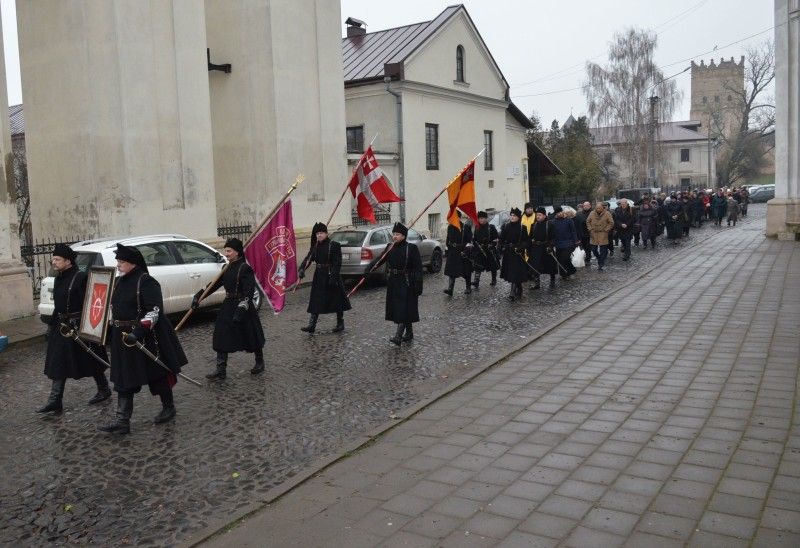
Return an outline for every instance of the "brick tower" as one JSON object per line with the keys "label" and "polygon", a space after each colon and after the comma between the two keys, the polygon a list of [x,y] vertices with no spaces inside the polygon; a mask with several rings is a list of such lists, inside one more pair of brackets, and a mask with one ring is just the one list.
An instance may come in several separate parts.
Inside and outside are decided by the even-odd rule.
{"label": "brick tower", "polygon": [[[726,135],[735,130],[739,125],[740,99],[731,91],[744,89],[744,55],[739,62],[734,61],[733,57],[728,61],[721,59],[717,65],[713,59],[707,66],[702,59],[699,65],[691,61],[691,95],[690,118],[702,122],[701,131],[708,131],[710,116],[717,117]],[[716,124],[712,124],[712,131],[717,131]]]}

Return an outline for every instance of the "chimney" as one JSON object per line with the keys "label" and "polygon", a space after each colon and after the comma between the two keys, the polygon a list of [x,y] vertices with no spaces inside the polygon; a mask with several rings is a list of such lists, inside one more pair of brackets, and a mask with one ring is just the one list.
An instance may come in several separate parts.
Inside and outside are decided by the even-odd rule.
{"label": "chimney", "polygon": [[366,34],[366,22],[356,19],[352,17],[348,17],[348,19],[344,22],[347,26],[347,37],[362,36]]}

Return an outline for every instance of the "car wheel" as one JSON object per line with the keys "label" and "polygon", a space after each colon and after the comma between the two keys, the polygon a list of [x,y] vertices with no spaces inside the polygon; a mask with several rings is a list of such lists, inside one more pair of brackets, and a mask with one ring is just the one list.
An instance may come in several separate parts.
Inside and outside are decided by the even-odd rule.
{"label": "car wheel", "polygon": [[442,251],[438,248],[433,251],[431,257],[430,262],[428,266],[428,271],[433,274],[437,273],[441,270],[442,266]]}
{"label": "car wheel", "polygon": [[257,286],[254,290],[252,301],[253,306],[256,311],[259,311],[262,305],[263,301],[263,295]]}

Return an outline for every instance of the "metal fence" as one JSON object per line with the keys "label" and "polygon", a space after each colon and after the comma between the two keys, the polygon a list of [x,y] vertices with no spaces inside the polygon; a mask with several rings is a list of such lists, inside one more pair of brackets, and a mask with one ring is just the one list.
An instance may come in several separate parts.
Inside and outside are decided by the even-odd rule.
{"label": "metal fence", "polygon": [[244,242],[251,235],[251,225],[237,225],[224,223],[217,226],[217,237],[224,238],[236,237]]}
{"label": "metal fence", "polygon": [[85,238],[74,237],[70,238],[48,238],[40,240],[33,240],[32,245],[21,245],[20,247],[22,260],[26,266],[32,281],[32,290],[34,299],[38,299],[40,294],[42,279],[48,275],[51,267],[51,259],[54,248],[59,243],[70,245]]}
{"label": "metal fence", "polygon": [[[375,211],[375,217],[377,225],[390,224],[391,222],[391,213],[387,211]],[[352,224],[355,226],[364,226],[372,224],[363,219],[361,219],[358,215],[356,211],[351,212]]]}

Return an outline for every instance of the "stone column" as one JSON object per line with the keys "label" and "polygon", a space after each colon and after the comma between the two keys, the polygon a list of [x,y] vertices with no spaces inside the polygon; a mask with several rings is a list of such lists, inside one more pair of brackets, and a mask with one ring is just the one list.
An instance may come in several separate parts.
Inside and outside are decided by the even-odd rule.
{"label": "stone column", "polygon": [[216,239],[216,210],[206,47],[204,0],[36,0],[17,3],[20,51],[34,237],[79,237],[122,236],[174,232],[205,240]]}
{"label": "stone column", "polygon": [[768,202],[766,235],[783,239],[794,239],[800,231],[800,0],[775,0],[775,66],[776,74],[775,83],[776,115],[775,138],[775,198]]}
{"label": "stone column", "polygon": [[20,244],[18,236],[18,225],[11,157],[12,152],[3,43],[2,38],[2,19],[0,16],[0,321],[26,316],[34,313],[31,280],[25,267],[20,258]]}

